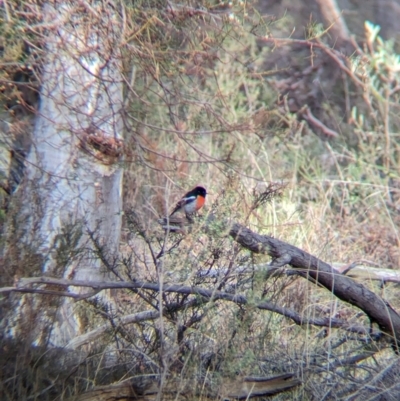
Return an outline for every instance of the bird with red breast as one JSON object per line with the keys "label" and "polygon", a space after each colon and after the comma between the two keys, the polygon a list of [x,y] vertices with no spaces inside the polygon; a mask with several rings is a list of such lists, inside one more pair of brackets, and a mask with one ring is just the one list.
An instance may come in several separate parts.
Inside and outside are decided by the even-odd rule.
{"label": "bird with red breast", "polygon": [[173,215],[178,212],[184,212],[188,216],[192,215],[204,206],[206,198],[207,192],[205,188],[201,186],[196,186],[195,188],[185,194],[182,198],[176,205],[169,217]]}

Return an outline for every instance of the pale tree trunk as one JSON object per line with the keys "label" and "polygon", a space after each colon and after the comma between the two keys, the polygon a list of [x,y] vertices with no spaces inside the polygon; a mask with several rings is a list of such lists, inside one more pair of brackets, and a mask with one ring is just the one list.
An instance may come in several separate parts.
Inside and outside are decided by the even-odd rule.
{"label": "pale tree trunk", "polygon": [[[112,261],[118,250],[121,229],[122,175],[121,159],[122,151],[122,71],[119,47],[120,33],[120,23],[112,10],[101,3],[86,3],[72,2],[54,6],[44,6],[45,20],[48,27],[45,50],[46,54],[41,76],[40,105],[34,127],[31,150],[27,162],[27,179],[21,192],[24,198],[21,212],[24,224],[22,242],[28,246],[35,247],[36,254],[40,256],[42,273],[78,279],[104,279],[105,267],[97,253],[100,246],[105,257]],[[24,331],[24,322],[29,315],[34,321],[34,331],[30,333],[30,339],[36,344],[49,344],[55,346],[64,346],[77,335],[83,332],[82,316],[75,310],[76,304],[68,300],[60,300],[56,313],[54,305],[44,305],[42,301],[23,298],[19,302],[12,319],[8,319],[8,333],[16,337]],[[40,313],[34,309],[40,307]]]}
{"label": "pale tree trunk", "polygon": [[353,51],[353,47],[351,43],[351,38],[345,21],[342,14],[342,10],[339,8],[336,0],[316,0],[320,10],[321,14],[325,21],[326,28],[328,28],[330,37],[332,42],[337,49],[344,49],[349,46],[349,52]]}

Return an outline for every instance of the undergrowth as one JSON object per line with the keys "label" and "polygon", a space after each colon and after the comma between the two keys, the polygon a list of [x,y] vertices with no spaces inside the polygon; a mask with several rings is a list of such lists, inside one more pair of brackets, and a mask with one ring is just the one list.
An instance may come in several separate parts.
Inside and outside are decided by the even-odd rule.
{"label": "undergrowth", "polygon": [[[393,359],[390,345],[372,341],[376,338],[359,335],[344,330],[307,324],[300,326],[280,314],[257,308],[263,301],[293,310],[305,318],[325,317],[338,318],[365,326],[370,325],[363,314],[311,283],[291,274],[278,274],[267,277],[265,266],[270,260],[267,256],[254,255],[240,247],[218,225],[211,235],[201,224],[211,215],[244,223],[258,233],[276,236],[330,263],[350,263],[356,260],[384,268],[397,269],[399,261],[398,211],[399,207],[398,103],[400,62],[391,42],[384,42],[378,35],[378,28],[367,23],[365,47],[356,51],[348,71],[336,83],[343,102],[337,104],[326,94],[321,95],[317,116],[338,133],[337,138],[329,138],[303,119],[300,112],[290,109],[292,92],[281,93],[283,77],[267,63],[275,50],[253,26],[267,32],[269,28],[257,13],[235,1],[231,10],[220,17],[183,8],[172,11],[167,8],[157,9],[156,3],[143,2],[142,7],[128,3],[124,5],[126,20],[123,54],[126,83],[124,207],[126,222],[119,259],[110,268],[115,278],[129,282],[151,282],[163,287],[174,284],[245,296],[248,303],[240,305],[217,298],[145,289],[121,290],[116,293],[111,307],[96,297],[80,302],[78,307],[87,311],[87,331],[107,321],[110,326],[96,341],[82,344],[87,357],[76,370],[78,374],[53,384],[62,398],[98,385],[129,378],[157,377],[164,388],[169,377],[179,377],[181,384],[177,391],[186,392],[190,386],[200,396],[226,377],[265,376],[294,371],[303,381],[303,386],[275,399],[318,399],[335,392],[338,399],[356,391]],[[186,191],[199,183],[207,188],[207,203],[196,226],[184,235],[164,232],[156,221],[168,213]],[[379,285],[371,281],[363,281],[396,307],[400,307],[394,284]],[[157,317],[125,325],[119,323],[122,317],[146,311],[158,311]],[[40,385],[27,385],[19,396],[23,399],[44,390],[44,378]],[[308,63],[310,49],[305,43],[306,55],[299,61],[293,56],[287,69]],[[328,56],[320,49],[313,52],[314,61]],[[365,355],[360,366],[350,362],[351,357]],[[3,375],[2,389],[15,390]],[[329,64],[320,63],[319,68],[329,75]],[[39,368],[29,360],[30,374]],[[6,63],[11,53],[7,51],[0,62]],[[353,92],[346,95],[344,87]]]}

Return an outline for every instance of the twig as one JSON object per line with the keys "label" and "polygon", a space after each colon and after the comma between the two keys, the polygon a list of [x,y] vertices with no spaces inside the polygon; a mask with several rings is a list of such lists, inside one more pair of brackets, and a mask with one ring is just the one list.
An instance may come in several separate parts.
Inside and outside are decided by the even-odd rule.
{"label": "twig", "polygon": [[[264,42],[271,43],[276,46],[278,44],[297,44],[305,46],[312,48],[318,48],[325,52],[339,67],[343,71],[351,78],[354,83],[362,89],[364,89],[365,86],[363,82],[355,76],[355,74],[345,65],[344,61],[344,56],[336,50],[330,48],[325,44],[317,40],[311,40],[291,39],[279,38],[261,37],[263,38],[258,38]],[[364,54],[357,47],[356,50],[357,53],[362,56]]]}
{"label": "twig", "polygon": [[309,107],[305,107],[301,109],[299,113],[303,116],[308,123],[311,124],[322,131],[327,136],[336,138],[339,136],[337,132],[330,129],[313,115],[310,110]]}

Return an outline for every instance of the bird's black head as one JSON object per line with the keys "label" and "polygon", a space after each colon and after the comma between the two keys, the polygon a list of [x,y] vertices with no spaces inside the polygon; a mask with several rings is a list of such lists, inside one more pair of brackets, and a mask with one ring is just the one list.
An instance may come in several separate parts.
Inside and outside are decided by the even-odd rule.
{"label": "bird's black head", "polygon": [[205,188],[200,186],[196,186],[198,187],[194,188],[194,193],[195,191],[196,195],[199,195],[205,197],[207,193]]}

